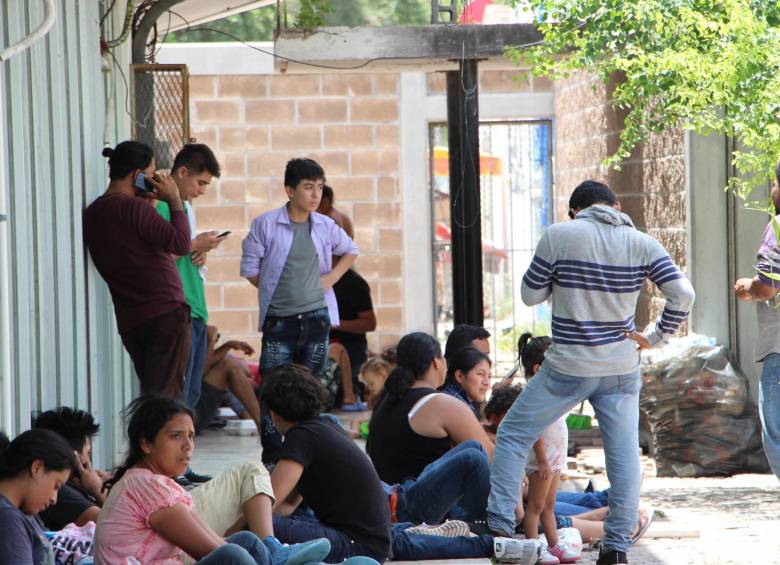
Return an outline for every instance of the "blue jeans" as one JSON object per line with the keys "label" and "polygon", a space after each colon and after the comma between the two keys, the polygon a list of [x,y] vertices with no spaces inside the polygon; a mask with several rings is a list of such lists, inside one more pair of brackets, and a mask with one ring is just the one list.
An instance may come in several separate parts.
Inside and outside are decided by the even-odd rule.
{"label": "blue jeans", "polygon": [[195,409],[201,394],[204,367],[207,351],[207,327],[205,321],[199,318],[192,318],[190,323],[191,329],[191,335],[190,348],[187,368],[181,397],[184,404],[193,409]]}
{"label": "blue jeans", "polygon": [[554,509],[554,513],[558,516],[574,516],[588,512],[594,509],[602,508],[608,506],[608,499],[609,489],[606,490],[586,493],[558,492],[556,495],[556,501]]}
{"label": "blue jeans", "polygon": [[635,526],[638,509],[641,475],[639,458],[638,427],[639,411],[638,404],[641,381],[639,369],[626,375],[599,377],[580,377],[561,374],[543,364],[510,409],[499,427],[491,472],[491,492],[489,496],[487,516],[490,527],[495,531],[512,533],[515,529],[515,513],[529,450],[541,435],[543,430],[584,400],[588,399],[594,408],[602,433],[608,476],[611,486],[609,498],[609,511],[605,524],[604,546],[606,550],[626,551],[630,544],[631,533]]}
{"label": "blue jeans", "polygon": [[493,537],[486,535],[471,537],[464,536],[452,537],[447,537],[412,534],[407,534],[404,530],[415,525],[411,523],[398,523],[392,525],[392,542],[393,560],[398,561],[403,560],[410,561],[479,558],[491,558],[493,554]]}
{"label": "blue jeans", "polygon": [[275,537],[283,543],[292,544],[304,542],[319,538],[327,538],[331,544],[331,551],[325,559],[325,563],[339,563],[350,557],[359,556],[371,557],[380,563],[384,563],[388,556],[384,555],[378,555],[367,547],[359,543],[352,541],[351,537],[347,534],[324,525],[312,513],[308,515],[304,514],[293,517],[273,515],[273,528]]}
{"label": "blue jeans", "polygon": [[243,531],[232,535],[225,539],[228,543],[219,547],[200,560],[196,562],[196,565],[271,565],[271,557],[263,543],[251,532]]}
{"label": "blue jeans", "polygon": [[[264,320],[262,328],[262,345],[260,361],[261,376],[274,367],[291,363],[297,363],[308,367],[314,376],[318,376],[325,370],[327,363],[328,341],[330,326],[329,310],[325,307],[314,311],[286,317],[268,317]],[[261,400],[262,415],[260,437],[263,448],[263,463],[273,463],[277,461],[282,439],[272,422],[268,408]]]}
{"label": "blue jeans", "polygon": [[764,358],[762,371],[759,386],[759,394],[760,416],[763,430],[762,437],[765,454],[773,472],[780,480],[780,354],[774,353]]}
{"label": "blue jeans", "polygon": [[266,371],[276,366],[291,363],[297,363],[308,367],[315,376],[320,374],[326,369],[330,320],[327,307],[309,312],[286,317],[267,317],[264,321],[262,331],[262,346],[260,362],[261,374]]}
{"label": "blue jeans", "polygon": [[490,488],[490,470],[486,452],[480,443],[474,440],[468,440],[455,447],[436,460],[425,467],[417,479],[410,479],[396,486],[398,497],[397,513],[399,521],[404,522],[438,524],[447,516],[463,520],[472,520],[484,518],[487,499]]}

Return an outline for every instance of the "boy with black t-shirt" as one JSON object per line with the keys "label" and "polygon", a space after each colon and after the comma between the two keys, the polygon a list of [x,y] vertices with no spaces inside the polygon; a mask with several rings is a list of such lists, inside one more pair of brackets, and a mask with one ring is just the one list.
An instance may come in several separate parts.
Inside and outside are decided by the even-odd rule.
{"label": "boy with black t-shirt", "polygon": [[[306,367],[290,364],[275,368],[263,378],[262,396],[269,406],[274,424],[284,437],[279,460],[271,475],[272,484],[276,499],[274,506],[274,531],[281,542],[290,543],[324,537],[329,539],[332,549],[325,562],[338,563],[351,556],[364,555],[383,563],[390,555],[391,540],[389,507],[384,489],[368,457],[346,434],[340,426],[329,418],[320,416],[322,387]],[[317,521],[290,516],[303,499],[316,516]]]}
{"label": "boy with black t-shirt", "polygon": [[[334,285],[333,289],[335,293],[340,315],[340,326],[331,330],[330,337],[331,343],[340,343],[346,350],[350,361],[353,387],[357,386],[360,368],[367,359],[368,355],[368,348],[366,334],[376,329],[376,320],[371,297],[370,288],[366,280],[353,269],[349,269]],[[368,406],[353,395],[350,399],[345,393],[342,410],[347,412],[364,411]],[[338,262],[339,257],[334,257],[334,265]]]}

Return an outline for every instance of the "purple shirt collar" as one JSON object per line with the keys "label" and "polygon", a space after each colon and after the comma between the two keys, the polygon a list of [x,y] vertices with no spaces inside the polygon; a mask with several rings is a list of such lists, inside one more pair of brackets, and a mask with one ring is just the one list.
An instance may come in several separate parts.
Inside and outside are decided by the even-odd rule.
{"label": "purple shirt collar", "polygon": [[[242,277],[260,276],[260,283],[258,287],[258,296],[260,311],[258,331],[261,331],[272,298],[277,286],[291,247],[293,235],[286,204],[256,218],[242,244],[241,273]],[[328,274],[332,269],[332,255],[356,255],[360,252],[352,239],[328,216],[313,212],[310,216],[312,240],[318,255],[320,275]],[[339,323],[339,314],[334,292],[332,288],[325,293],[331,324],[336,327]]]}

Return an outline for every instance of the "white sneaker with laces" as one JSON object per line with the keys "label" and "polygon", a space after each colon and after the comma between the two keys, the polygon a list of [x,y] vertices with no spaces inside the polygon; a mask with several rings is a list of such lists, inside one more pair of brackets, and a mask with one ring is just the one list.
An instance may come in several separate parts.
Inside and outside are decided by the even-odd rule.
{"label": "white sneaker with laces", "polygon": [[520,539],[501,537],[494,537],[494,556],[497,562],[506,563],[514,563],[524,565],[535,565],[538,561],[541,548],[541,544],[538,540]]}

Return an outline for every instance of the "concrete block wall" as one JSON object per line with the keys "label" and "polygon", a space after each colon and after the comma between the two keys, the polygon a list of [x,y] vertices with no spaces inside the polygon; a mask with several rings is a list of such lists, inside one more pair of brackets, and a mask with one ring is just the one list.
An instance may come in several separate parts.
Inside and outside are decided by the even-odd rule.
{"label": "concrete block wall", "polygon": [[[631,217],[637,226],[659,240],[669,252],[672,258],[682,269],[686,270],[686,222],[687,206],[685,176],[685,149],[684,134],[678,130],[652,136],[649,141],[638,147],[623,164],[620,171],[608,170],[601,162],[618,147],[624,113],[612,107],[610,103],[612,89],[615,83],[605,84],[597,77],[584,73],[577,73],[568,79],[555,83],[556,148],[555,171],[556,201],[556,219],[566,219],[570,192],[581,182],[588,179],[600,180],[607,183],[617,194],[624,211]],[[646,285],[642,292],[637,313],[637,327],[642,328],[659,315],[664,302],[658,290],[652,285]]]}
{"label": "concrete block wall", "polygon": [[213,148],[223,167],[222,176],[194,204],[199,230],[233,230],[225,243],[209,256],[206,288],[210,322],[218,326],[224,338],[246,340],[259,350],[257,291],[239,275],[241,243],[255,217],[286,202],[282,173],[289,158],[305,156],[317,160],[325,169],[328,183],[334,188],[337,208],[352,217],[361,254],[355,268],[369,281],[378,321],[377,332],[369,335],[369,346],[375,350],[399,340],[403,327],[402,233],[400,229],[402,206],[399,184],[399,78],[398,74],[260,75],[192,76],[190,80],[191,136]]}

